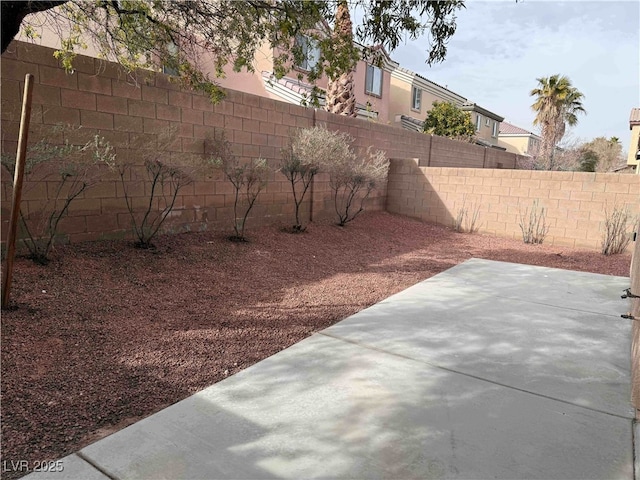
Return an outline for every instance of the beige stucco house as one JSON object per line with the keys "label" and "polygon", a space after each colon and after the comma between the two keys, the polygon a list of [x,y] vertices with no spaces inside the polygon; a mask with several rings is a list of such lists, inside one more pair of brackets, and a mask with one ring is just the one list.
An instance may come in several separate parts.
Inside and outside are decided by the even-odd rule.
{"label": "beige stucco house", "polygon": [[420,75],[405,68],[399,67],[391,72],[391,91],[389,111],[394,123],[399,127],[421,131],[422,125],[435,101],[453,103],[465,111],[470,112],[472,120],[476,126],[476,143],[488,147],[501,148],[498,144],[498,134],[502,117],[469,101],[464,97],[427,79]]}
{"label": "beige stucco house", "polygon": [[499,145],[503,147],[509,152],[531,157],[537,155],[541,144],[541,137],[534,133],[503,121],[500,125],[498,140]]}
{"label": "beige stucco house", "polygon": [[498,138],[501,123],[505,118],[484,108],[474,103],[468,102],[461,106],[462,110],[470,112],[476,127],[476,143],[487,146],[503,149],[499,144]]}
{"label": "beige stucco house", "polygon": [[631,140],[629,146],[627,165],[635,168],[635,173],[640,174],[640,108],[633,108],[630,115],[629,124],[631,132]]}
{"label": "beige stucco house", "polygon": [[391,92],[389,103],[389,109],[393,116],[395,123],[401,122],[403,116],[413,118],[423,122],[434,101],[441,101],[450,102],[460,107],[467,102],[466,98],[447,89],[406,68],[399,67],[391,72],[390,86]]}

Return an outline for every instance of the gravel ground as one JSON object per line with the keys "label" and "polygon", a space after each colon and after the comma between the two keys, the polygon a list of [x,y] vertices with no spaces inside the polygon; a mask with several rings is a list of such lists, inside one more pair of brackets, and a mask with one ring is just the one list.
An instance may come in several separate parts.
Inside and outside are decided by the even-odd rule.
{"label": "gravel ground", "polygon": [[[15,308],[2,315],[2,460],[31,462],[59,458],[227,377],[356,312],[418,282],[473,257],[624,276],[629,274],[630,254],[605,257],[597,252],[560,247],[524,245],[522,241],[456,233],[446,228],[382,212],[364,214],[344,229],[330,224],[312,224],[305,234],[289,234],[274,226],[249,231],[250,243],[230,243],[222,233],[193,233],[160,237],[155,250],[137,250],[128,242],[99,242],[58,247],[49,266],[39,266],[19,257],[15,264],[12,298]],[[25,473],[5,472],[3,478],[17,478]]]}

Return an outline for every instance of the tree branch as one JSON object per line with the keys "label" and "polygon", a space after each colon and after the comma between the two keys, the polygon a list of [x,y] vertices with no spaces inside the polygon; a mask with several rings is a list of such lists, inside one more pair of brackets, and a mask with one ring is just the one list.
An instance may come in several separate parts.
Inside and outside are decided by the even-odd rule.
{"label": "tree branch", "polygon": [[1,53],[4,53],[8,46],[18,33],[23,20],[27,15],[48,10],[66,3],[69,0],[53,0],[49,1],[0,1],[1,33]]}

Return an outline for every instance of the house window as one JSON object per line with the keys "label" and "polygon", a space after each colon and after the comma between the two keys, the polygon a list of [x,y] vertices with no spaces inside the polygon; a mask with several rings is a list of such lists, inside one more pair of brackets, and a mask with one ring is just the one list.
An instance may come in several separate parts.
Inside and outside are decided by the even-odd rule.
{"label": "house window", "polygon": [[499,136],[498,135],[498,122],[495,122],[494,120],[493,125],[492,136],[495,137]]}
{"label": "house window", "polygon": [[490,119],[488,118],[486,118],[485,124],[487,127],[490,126]]}
{"label": "house window", "polygon": [[476,121],[476,131],[479,132],[481,128],[482,120],[482,116],[479,114],[477,114]]}
{"label": "house window", "polygon": [[367,65],[366,75],[365,82],[365,93],[374,95],[381,96],[382,90],[382,70],[379,68],[372,65]]}
{"label": "house window", "polygon": [[303,35],[298,35],[296,38],[296,45],[300,47],[302,56],[303,57],[299,63],[296,63],[296,67],[308,71],[312,70],[317,65],[320,55],[320,51],[315,40]]}
{"label": "house window", "polygon": [[162,69],[162,73],[171,76],[178,76],[178,72],[179,73],[177,68],[171,66],[163,65]]}
{"label": "house window", "polygon": [[422,90],[414,86],[413,88],[412,86],[412,108],[419,111],[421,108],[421,102]]}
{"label": "house window", "polygon": [[[167,75],[174,76],[178,76],[179,74],[178,70],[177,65],[169,65],[163,64],[162,68],[162,72]],[[167,51],[169,55],[175,58],[177,63],[177,56],[179,52],[177,45],[172,42],[167,44]]]}

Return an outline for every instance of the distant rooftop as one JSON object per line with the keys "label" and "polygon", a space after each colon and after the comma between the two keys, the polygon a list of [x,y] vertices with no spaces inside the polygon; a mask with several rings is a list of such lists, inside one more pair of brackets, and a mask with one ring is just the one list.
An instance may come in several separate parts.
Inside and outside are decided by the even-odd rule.
{"label": "distant rooftop", "polygon": [[461,109],[464,111],[474,111],[481,114],[493,119],[498,122],[502,122],[505,118],[480,106],[475,103],[471,102],[467,102],[462,105]]}
{"label": "distant rooftop", "polygon": [[499,132],[501,134],[524,135],[532,135],[539,136],[534,133],[503,121],[500,125]]}
{"label": "distant rooftop", "polygon": [[[313,90],[313,85],[299,80],[288,77],[276,78],[272,72],[262,71],[262,78],[266,89],[291,103],[300,104],[301,102],[310,100]],[[358,116],[366,118],[377,118],[379,112],[371,110],[370,106],[359,103],[357,103],[356,108]],[[325,91],[319,88],[318,95],[318,102],[321,108],[325,105]]]}
{"label": "distant rooftop", "polygon": [[414,75],[419,78],[433,85],[449,92],[454,95],[465,98],[460,95],[444,86],[441,85],[431,80],[430,80],[423,76],[418,73],[412,71],[403,67],[398,67],[397,70],[401,71],[409,75]]}

